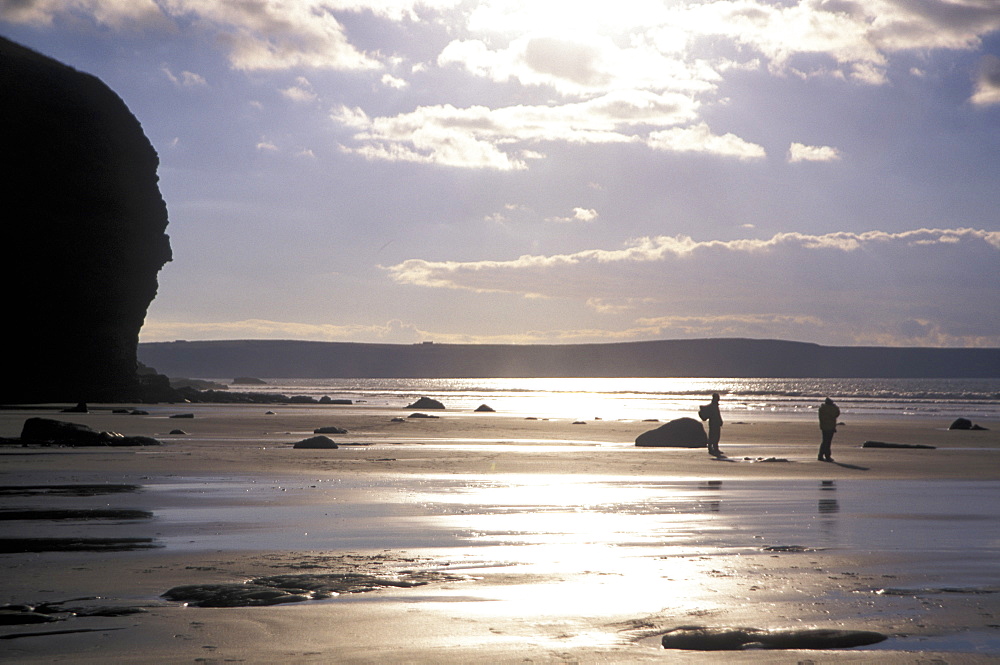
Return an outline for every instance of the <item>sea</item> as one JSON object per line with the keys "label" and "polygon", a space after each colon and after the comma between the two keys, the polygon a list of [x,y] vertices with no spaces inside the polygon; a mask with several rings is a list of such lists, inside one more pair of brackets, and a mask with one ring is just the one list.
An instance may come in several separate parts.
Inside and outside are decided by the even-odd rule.
{"label": "sea", "polygon": [[[366,378],[293,379],[260,377],[266,385],[230,385],[231,390],[242,392],[261,392],[351,401],[353,405],[404,409],[424,395],[442,402],[448,410],[472,411],[484,404],[503,416],[588,419],[666,420],[696,413],[699,405],[708,402],[713,391],[720,394],[722,411],[727,420],[814,418],[819,404],[828,396],[836,401],[844,417],[911,418],[967,418],[977,423],[1000,422],[1000,379],[870,379],[680,378],[462,378],[458,379]],[[229,384],[231,379],[215,379],[218,383]]]}

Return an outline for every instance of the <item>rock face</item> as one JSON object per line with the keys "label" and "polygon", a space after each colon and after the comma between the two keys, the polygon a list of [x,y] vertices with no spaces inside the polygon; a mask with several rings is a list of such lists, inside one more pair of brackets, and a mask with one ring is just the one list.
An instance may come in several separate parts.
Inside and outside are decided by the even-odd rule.
{"label": "rock face", "polygon": [[642,433],[636,438],[635,445],[642,447],[679,447],[692,448],[707,447],[707,435],[702,424],[697,420],[687,417],[670,421],[656,429]]}
{"label": "rock face", "polygon": [[5,380],[0,388],[0,403],[125,401],[140,399],[141,388],[136,374],[138,337],[148,306],[157,292],[157,272],[172,257],[166,233],[167,210],[157,186],[158,156],[125,103],[101,81],[0,37],[0,91],[0,127],[4,127],[4,144],[0,154],[0,191],[5,212],[4,239],[0,246],[0,281],[5,287],[5,307],[10,319],[5,329],[8,348],[18,350],[5,359]]}

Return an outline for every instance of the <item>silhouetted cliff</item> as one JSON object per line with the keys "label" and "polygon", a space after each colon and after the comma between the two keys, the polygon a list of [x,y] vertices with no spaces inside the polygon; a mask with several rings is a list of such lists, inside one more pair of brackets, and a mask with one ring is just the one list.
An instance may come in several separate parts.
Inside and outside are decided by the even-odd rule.
{"label": "silhouetted cliff", "polygon": [[138,335],[148,307],[157,290],[157,272],[172,257],[166,233],[167,209],[157,187],[158,156],[125,103],[101,81],[0,37],[0,124],[4,136],[0,152],[0,187],[4,236],[0,248],[0,284],[4,285],[5,343],[0,402],[113,401],[138,398],[139,390],[136,373]]}
{"label": "silhouetted cliff", "polygon": [[598,377],[773,377],[777,378],[868,377],[1000,377],[1000,349],[952,348],[828,347],[815,344],[772,340],[730,339],[699,339],[606,344],[564,345],[461,345],[439,344],[397,345],[268,340],[201,341],[140,344],[139,354],[143,362],[169,375],[214,378],[239,376],[313,378],[343,377],[348,378]]}

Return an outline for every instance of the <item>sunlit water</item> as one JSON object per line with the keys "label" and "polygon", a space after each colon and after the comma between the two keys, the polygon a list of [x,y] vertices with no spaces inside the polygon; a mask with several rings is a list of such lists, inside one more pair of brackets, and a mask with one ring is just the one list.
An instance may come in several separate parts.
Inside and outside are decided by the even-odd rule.
{"label": "sunlit water", "polygon": [[586,418],[625,419],[670,418],[694,413],[713,391],[721,394],[723,412],[732,416],[775,417],[815,416],[816,406],[828,395],[836,400],[845,415],[964,417],[987,421],[1000,421],[1000,379],[776,379],[754,378],[685,379],[663,378],[558,378],[509,379],[265,379],[267,386],[232,386],[232,390],[346,399],[365,405],[404,408],[423,395],[437,399],[450,409],[469,411],[485,403],[501,414],[562,418]]}
{"label": "sunlit water", "polygon": [[[922,481],[906,480],[858,481],[625,479],[535,474],[504,476],[417,476],[410,478],[326,479],[259,482],[213,479],[145,487],[163,507],[156,511],[157,518],[174,526],[219,523],[220,533],[172,536],[167,542],[175,547],[255,549],[308,549],[519,546],[544,546],[548,559],[553,546],[610,548],[631,547],[651,548],[662,553],[717,552],[776,545],[849,551],[922,552],[930,558],[947,558],[949,571],[960,573],[965,555],[972,559],[1000,557],[1000,481]],[[1000,582],[1000,571],[990,562],[989,570]],[[950,583],[967,584],[960,574]]]}

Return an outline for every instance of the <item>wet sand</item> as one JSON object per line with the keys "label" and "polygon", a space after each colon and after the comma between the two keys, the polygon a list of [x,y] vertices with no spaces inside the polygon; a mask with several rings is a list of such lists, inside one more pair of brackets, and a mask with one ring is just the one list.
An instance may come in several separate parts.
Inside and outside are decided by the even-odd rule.
{"label": "wet sand", "polygon": [[[948,432],[948,420],[848,420],[833,442],[834,463],[817,462],[818,428],[812,421],[765,418],[725,424],[720,461],[701,450],[635,448],[634,438],[658,423],[527,419],[522,415],[442,412],[439,418],[408,419],[408,412],[358,407],[167,406],[145,407],[151,415],[63,414],[33,410],[0,412],[0,436],[16,437],[27,416],[54,417],[124,434],[154,436],[166,445],[147,448],[0,448],[0,508],[12,517],[0,521],[0,537],[8,546],[0,558],[5,569],[0,604],[62,602],[61,608],[128,607],[146,611],[118,616],[57,616],[58,623],[0,626],[0,658],[8,662],[782,662],[996,662],[1000,650],[1000,424],[984,423],[991,431]],[[361,573],[385,577],[425,576],[429,583],[264,607],[208,608],[167,601],[160,594],[178,585],[232,583],[283,574]],[[684,652],[661,649],[658,636],[682,625],[776,629],[809,627],[880,631],[890,639],[870,647],[823,651]],[[347,429],[336,450],[293,450],[290,444],[332,424]],[[934,450],[860,448],[866,440],[937,446]],[[41,489],[84,485],[114,486],[121,491],[102,493]],[[169,419],[176,413],[194,413],[194,419]]]}

